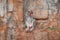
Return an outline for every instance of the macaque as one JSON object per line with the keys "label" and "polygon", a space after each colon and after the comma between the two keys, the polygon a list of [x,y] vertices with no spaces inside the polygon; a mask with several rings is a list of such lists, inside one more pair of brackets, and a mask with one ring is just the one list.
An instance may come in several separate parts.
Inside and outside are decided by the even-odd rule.
{"label": "macaque", "polygon": [[25,16],[25,21],[26,31],[32,31],[34,29],[35,23],[35,19],[32,17],[33,13],[32,11],[28,11]]}

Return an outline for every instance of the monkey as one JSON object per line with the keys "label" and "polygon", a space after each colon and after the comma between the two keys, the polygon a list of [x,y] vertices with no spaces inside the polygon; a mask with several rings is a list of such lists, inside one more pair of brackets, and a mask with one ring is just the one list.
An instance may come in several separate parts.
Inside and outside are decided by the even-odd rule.
{"label": "monkey", "polygon": [[32,31],[34,29],[35,25],[35,19],[31,16],[33,16],[33,12],[32,11],[28,11],[28,13],[27,11],[25,17],[26,15],[25,20],[26,31]]}

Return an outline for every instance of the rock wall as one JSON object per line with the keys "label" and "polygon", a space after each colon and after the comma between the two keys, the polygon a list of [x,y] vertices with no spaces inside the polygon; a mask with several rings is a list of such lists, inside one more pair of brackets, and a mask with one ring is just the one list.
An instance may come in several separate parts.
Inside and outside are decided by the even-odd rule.
{"label": "rock wall", "polygon": [[[15,9],[13,11],[8,11],[8,17],[13,17],[11,19],[10,18],[8,23],[5,23],[2,21],[3,17],[0,17],[0,40],[60,40],[60,14],[58,10],[57,13],[55,12],[55,14],[52,13],[51,14],[49,14],[49,18],[45,20],[44,19],[39,19],[39,20],[36,19],[36,26],[33,31],[30,32],[26,32],[25,29],[23,28],[24,27],[24,19],[23,18],[24,18],[24,15],[23,14],[24,12],[23,12],[23,7],[25,6],[23,4],[25,0],[13,0],[13,2],[12,2],[12,0],[9,0],[9,2],[11,1],[12,3],[13,3],[14,6],[13,7]],[[39,2],[40,0],[38,0],[38,1],[36,0],[35,1],[37,1],[38,4],[40,5]],[[51,1],[48,1],[51,2]],[[34,14],[36,16],[36,15]],[[33,1],[34,1],[34,0]],[[53,7],[52,7],[53,8]],[[42,15],[41,15],[42,16]]]}

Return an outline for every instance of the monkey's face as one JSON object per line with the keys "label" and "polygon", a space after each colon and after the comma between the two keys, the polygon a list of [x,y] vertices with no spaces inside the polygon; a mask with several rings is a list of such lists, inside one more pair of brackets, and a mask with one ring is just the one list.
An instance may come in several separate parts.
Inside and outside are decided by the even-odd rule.
{"label": "monkey's face", "polygon": [[28,14],[31,18],[33,15],[33,11],[31,10],[32,11],[28,11]]}

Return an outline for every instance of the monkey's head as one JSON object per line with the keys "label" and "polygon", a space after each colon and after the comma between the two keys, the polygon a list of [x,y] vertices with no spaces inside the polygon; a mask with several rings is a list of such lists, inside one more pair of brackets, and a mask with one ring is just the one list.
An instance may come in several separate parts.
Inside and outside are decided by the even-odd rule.
{"label": "monkey's head", "polygon": [[32,18],[33,13],[32,9],[31,11],[28,11],[30,17],[31,16]]}

